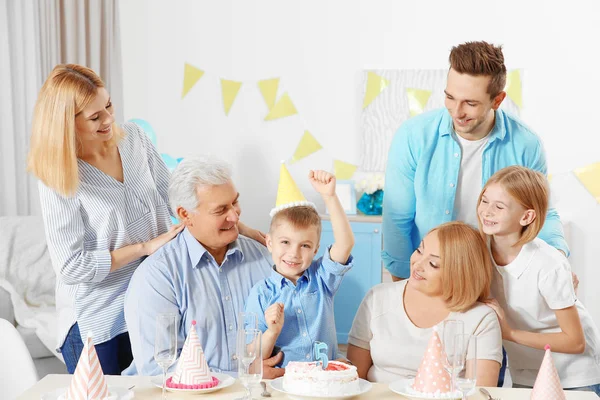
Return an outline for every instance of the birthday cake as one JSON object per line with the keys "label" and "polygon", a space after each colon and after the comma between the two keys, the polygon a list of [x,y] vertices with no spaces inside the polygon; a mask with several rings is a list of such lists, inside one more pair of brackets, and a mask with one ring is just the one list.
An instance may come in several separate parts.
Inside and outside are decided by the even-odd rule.
{"label": "birthday cake", "polygon": [[180,389],[191,389],[195,390],[212,388],[218,385],[219,381],[216,377],[212,376],[204,355],[200,341],[195,328],[196,321],[192,321],[192,326],[184,344],[174,375],[166,380],[166,384],[169,388]]}
{"label": "birthday cake", "polygon": [[408,390],[409,394],[415,395],[420,397],[440,399],[451,398],[457,398],[456,394],[451,391],[451,379],[450,375],[444,368],[444,359],[441,341],[436,329],[434,329],[421,363],[418,369],[412,385]]}
{"label": "birthday cake", "polygon": [[358,376],[356,367],[335,361],[329,361],[327,367],[323,370],[321,362],[289,362],[286,367],[283,379],[283,389],[287,392],[298,395],[321,396],[343,396],[358,393],[360,389]]}

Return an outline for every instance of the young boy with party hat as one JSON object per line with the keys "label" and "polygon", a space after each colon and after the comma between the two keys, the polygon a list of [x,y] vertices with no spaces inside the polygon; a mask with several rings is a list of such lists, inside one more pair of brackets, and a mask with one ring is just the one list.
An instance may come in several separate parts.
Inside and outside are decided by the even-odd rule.
{"label": "young boy with party hat", "polygon": [[272,219],[266,241],[275,265],[270,276],[253,287],[246,303],[246,312],[254,312],[258,317],[258,328],[263,332],[262,343],[262,359],[269,359],[276,345],[284,353],[283,366],[292,361],[308,361],[312,359],[313,344],[317,341],[326,343],[328,347],[328,359],[337,359],[337,341],[334,319],[333,298],[345,274],[352,266],[351,250],[354,244],[354,236],[346,215],[335,191],[336,183],[335,176],[325,171],[310,171],[308,178],[313,187],[322,197],[329,212],[335,241],[319,259],[313,260],[318,251],[321,231],[321,220],[314,205],[306,201],[284,164],[282,164],[276,206],[271,212]]}

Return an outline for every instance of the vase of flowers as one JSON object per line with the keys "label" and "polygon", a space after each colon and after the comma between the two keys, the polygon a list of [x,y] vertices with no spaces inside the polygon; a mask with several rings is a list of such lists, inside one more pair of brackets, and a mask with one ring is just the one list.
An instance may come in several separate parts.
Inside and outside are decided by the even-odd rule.
{"label": "vase of flowers", "polygon": [[363,213],[367,215],[382,215],[383,190],[385,182],[384,175],[382,174],[375,174],[366,179],[364,179],[358,182],[356,186],[359,191],[364,191],[357,204],[357,208]]}

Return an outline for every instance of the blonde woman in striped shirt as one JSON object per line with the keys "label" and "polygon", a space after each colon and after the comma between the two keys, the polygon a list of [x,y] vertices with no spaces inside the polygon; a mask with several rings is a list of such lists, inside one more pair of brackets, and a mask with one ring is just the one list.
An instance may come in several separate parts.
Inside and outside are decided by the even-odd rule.
{"label": "blonde woman in striped shirt", "polygon": [[[169,172],[157,151],[141,128],[131,122],[120,126],[115,123],[113,104],[101,78],[90,69],[79,65],[57,65],[47,79],[38,96],[33,118],[31,144],[28,163],[29,171],[39,179],[39,189],[49,251],[57,277],[57,307],[59,322],[59,351],[63,354],[69,373],[74,371],[83,346],[82,339],[91,331],[104,374],[120,374],[133,360],[123,309],[124,296],[131,276],[141,261],[177,235],[183,229],[182,225],[171,226],[168,196]],[[260,240],[260,233],[239,224],[244,234]]]}

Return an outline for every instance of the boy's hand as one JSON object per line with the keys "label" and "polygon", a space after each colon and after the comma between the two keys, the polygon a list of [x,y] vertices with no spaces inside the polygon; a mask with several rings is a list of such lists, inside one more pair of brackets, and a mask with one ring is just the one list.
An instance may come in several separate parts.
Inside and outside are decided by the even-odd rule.
{"label": "boy's hand", "polygon": [[334,175],[326,171],[320,170],[315,171],[311,170],[309,173],[309,180],[315,190],[322,195],[329,196],[335,195],[336,179]]}
{"label": "boy's hand", "polygon": [[281,331],[283,327],[284,321],[284,307],[283,303],[275,303],[269,306],[265,312],[265,318],[268,329],[269,330],[278,335]]}

